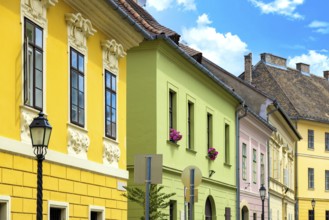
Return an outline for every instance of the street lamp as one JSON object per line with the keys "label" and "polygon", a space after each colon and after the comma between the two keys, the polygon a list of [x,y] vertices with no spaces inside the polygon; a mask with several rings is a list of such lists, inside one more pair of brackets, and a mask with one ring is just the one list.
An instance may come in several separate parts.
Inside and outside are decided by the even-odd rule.
{"label": "street lamp", "polygon": [[32,122],[29,127],[30,127],[30,132],[32,143],[32,145],[34,149],[33,151],[36,156],[37,162],[38,160],[37,181],[37,220],[42,220],[42,196],[43,198],[42,189],[42,162],[45,158],[45,154],[46,155],[52,129],[51,125],[50,125],[42,112],[40,112],[38,117],[34,118]]}
{"label": "street lamp", "polygon": [[316,201],[315,202],[314,197],[311,202],[312,207],[313,211],[313,220],[315,219],[315,212],[314,212]]}
{"label": "street lamp", "polygon": [[262,211],[261,220],[264,220],[264,202],[266,194],[266,189],[263,184],[262,184],[259,190],[260,195],[262,202]]}

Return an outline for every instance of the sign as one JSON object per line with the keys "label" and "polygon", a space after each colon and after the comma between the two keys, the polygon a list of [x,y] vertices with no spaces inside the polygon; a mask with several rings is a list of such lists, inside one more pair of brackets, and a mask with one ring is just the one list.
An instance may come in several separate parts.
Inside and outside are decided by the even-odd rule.
{"label": "sign", "polygon": [[146,180],[147,176],[146,175],[147,171],[146,160],[149,157],[151,157],[151,164],[150,168],[151,172],[151,183],[154,184],[158,184],[162,183],[162,162],[163,160],[162,155],[158,154],[154,155],[137,155],[135,156],[134,167],[134,182],[137,184],[144,184]]}
{"label": "sign", "polygon": [[181,175],[181,179],[185,187],[190,187],[190,170],[193,169],[194,169],[194,187],[196,187],[200,185],[202,180],[202,175],[201,171],[198,167],[191,165],[193,166],[189,166],[184,169]]}
{"label": "sign", "polygon": [[[185,198],[185,202],[190,202],[190,189],[187,189],[186,192]],[[194,189],[194,202],[198,202],[198,189]]]}

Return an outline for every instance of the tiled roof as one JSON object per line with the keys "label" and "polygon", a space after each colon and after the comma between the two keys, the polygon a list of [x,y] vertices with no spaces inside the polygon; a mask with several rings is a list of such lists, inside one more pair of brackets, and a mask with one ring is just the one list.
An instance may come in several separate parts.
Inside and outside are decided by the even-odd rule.
{"label": "tiled roof", "polygon": [[312,74],[303,74],[298,70],[290,68],[279,68],[272,66],[260,61],[254,69],[252,76],[252,84],[257,88],[262,90],[277,99],[282,107],[292,119],[302,119],[318,121],[329,123],[329,82],[323,77],[319,77]]}

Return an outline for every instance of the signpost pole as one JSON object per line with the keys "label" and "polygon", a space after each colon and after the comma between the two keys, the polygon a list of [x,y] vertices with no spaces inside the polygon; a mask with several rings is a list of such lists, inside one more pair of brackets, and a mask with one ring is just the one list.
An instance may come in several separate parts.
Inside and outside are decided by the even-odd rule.
{"label": "signpost pole", "polygon": [[193,220],[194,206],[194,171],[195,171],[193,167],[191,170],[190,168],[190,219],[188,220]]}
{"label": "signpost pole", "polygon": [[184,186],[184,220],[187,220],[187,210],[186,206],[187,208],[187,204],[186,200],[187,198],[186,197],[186,193],[187,187]]}
{"label": "signpost pole", "polygon": [[149,193],[150,195],[151,178],[151,156],[146,156],[146,178],[145,183],[146,181],[145,200],[145,220],[149,220],[149,215],[150,197]]}

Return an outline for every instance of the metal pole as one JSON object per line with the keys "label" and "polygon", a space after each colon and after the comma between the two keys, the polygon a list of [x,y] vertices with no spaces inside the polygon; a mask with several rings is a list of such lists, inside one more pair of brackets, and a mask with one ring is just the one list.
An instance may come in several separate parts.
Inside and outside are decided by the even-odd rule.
{"label": "metal pole", "polygon": [[187,187],[184,186],[184,220],[187,220],[187,206],[186,197],[186,193]]}
{"label": "metal pole", "polygon": [[264,200],[262,200],[262,220],[264,220]]}
{"label": "metal pole", "polygon": [[313,220],[315,220],[315,216],[314,207],[313,208]]}
{"label": "metal pole", "polygon": [[194,209],[194,177],[195,171],[192,167],[192,169],[190,169],[190,216],[189,220],[193,220],[194,218],[193,219]]}
{"label": "metal pole", "polygon": [[145,183],[146,182],[145,205],[145,220],[149,220],[149,215],[150,197],[149,193],[150,194],[151,176],[151,156],[146,156],[146,179]]}
{"label": "metal pole", "polygon": [[42,177],[43,173],[42,168],[42,163],[44,159],[44,156],[42,155],[37,155],[38,166],[37,175],[37,220],[42,220],[43,206],[42,208],[43,202],[43,182]]}

